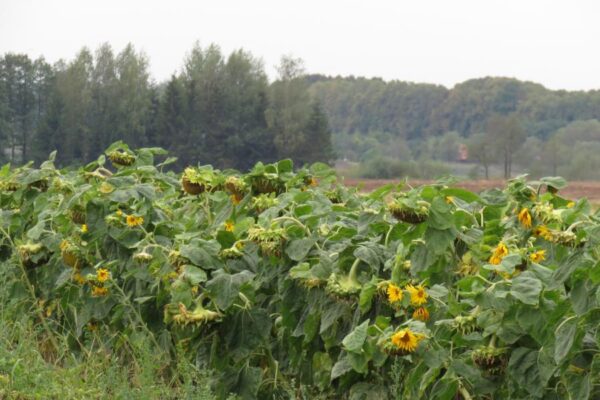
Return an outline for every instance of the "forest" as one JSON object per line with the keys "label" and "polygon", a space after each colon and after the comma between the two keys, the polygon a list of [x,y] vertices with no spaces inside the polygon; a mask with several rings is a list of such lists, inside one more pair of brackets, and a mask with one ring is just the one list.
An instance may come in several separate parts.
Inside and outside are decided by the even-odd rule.
{"label": "forest", "polygon": [[526,171],[535,176],[560,175],[572,179],[600,179],[599,161],[594,157],[600,149],[600,91],[577,92],[547,89],[539,84],[509,78],[491,77],[469,80],[450,88],[438,85],[356,77],[330,77],[306,72],[302,60],[288,56],[282,58],[276,80],[269,80],[261,59],[242,49],[225,55],[217,44],[203,47],[196,43],[184,59],[181,68],[166,81],[157,82],[150,73],[150,59],[130,44],[118,53],[107,43],[92,51],[84,47],[74,58],[50,64],[44,58],[32,59],[28,55],[7,53],[0,58],[0,159],[16,164],[44,160],[53,149],[58,151],[57,162],[61,165],[74,165],[88,162],[114,141],[121,139],[132,146],[160,146],[178,158],[177,167],[199,162],[223,168],[247,169],[256,162],[290,158],[300,165],[320,161],[330,163],[340,160],[350,163],[352,173],[365,177],[396,177],[405,175],[427,178],[449,173],[479,178],[491,176],[508,177]]}

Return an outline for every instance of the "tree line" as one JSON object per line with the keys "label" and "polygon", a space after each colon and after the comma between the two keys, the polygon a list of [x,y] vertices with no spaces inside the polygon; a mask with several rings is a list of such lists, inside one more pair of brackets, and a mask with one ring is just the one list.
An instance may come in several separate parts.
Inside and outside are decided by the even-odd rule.
{"label": "tree line", "polygon": [[[449,89],[442,86],[356,77],[329,77],[321,75],[312,75],[308,77],[311,83],[310,92],[324,107],[334,133],[334,146],[339,158],[359,162],[366,167],[360,172],[369,177],[393,177],[407,174],[424,178],[455,171],[449,164],[456,161],[480,164],[479,171],[470,171],[473,176],[488,177],[493,169],[496,176],[511,177],[517,172],[529,172],[535,175],[561,174],[572,179],[600,179],[593,150],[600,148],[600,90],[580,91],[550,90],[538,84],[509,78],[490,77],[469,80]],[[463,146],[467,151],[467,160],[460,159],[459,150]]]}
{"label": "tree line", "polygon": [[130,44],[117,54],[105,43],[93,53],[85,47],[70,61],[60,61],[51,66],[42,57],[34,61],[24,54],[5,54],[0,60],[0,158],[15,163],[45,159],[51,151],[58,150],[58,161],[64,165],[86,162],[117,140],[122,140],[132,146],[161,146],[179,158],[179,166],[198,163],[212,164],[222,168],[246,169],[259,160],[266,161],[289,157],[300,164],[332,160],[331,131],[322,107],[308,92],[308,85],[301,60],[290,57],[282,57],[279,80],[269,83],[261,61],[241,49],[225,56],[216,44],[203,48],[197,43],[187,56],[181,71],[165,82],[155,83],[150,76],[148,58]]}
{"label": "tree line", "polygon": [[510,176],[524,168],[537,174],[557,174],[584,179],[583,170],[593,169],[591,151],[600,145],[600,133],[595,133],[600,123],[600,91],[549,90],[538,84],[507,78],[484,78],[470,80],[449,88],[438,85],[353,77],[332,77],[306,74],[301,60],[284,56],[278,68],[278,78],[270,83],[261,61],[242,49],[224,55],[219,47],[194,45],[184,60],[181,70],[163,82],[155,82],[149,72],[149,59],[130,44],[117,54],[107,43],[92,51],[84,47],[73,59],[51,65],[42,58],[34,60],[23,54],[6,54],[0,58],[0,159],[14,163],[45,159],[51,151],[58,150],[58,160],[64,165],[86,162],[116,140],[122,140],[133,146],[161,146],[179,158],[179,165],[209,163],[224,168],[245,169],[257,162],[290,157],[299,164],[340,159],[359,162],[371,169],[369,176],[421,175],[426,178],[447,171],[447,164],[457,161],[460,146],[468,149],[468,161],[478,163],[482,177],[499,166],[502,176]]}

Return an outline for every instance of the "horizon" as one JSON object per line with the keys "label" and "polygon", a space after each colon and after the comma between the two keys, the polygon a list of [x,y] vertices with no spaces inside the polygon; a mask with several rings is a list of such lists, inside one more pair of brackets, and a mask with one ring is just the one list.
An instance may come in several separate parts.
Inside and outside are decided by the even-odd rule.
{"label": "horizon", "polygon": [[450,88],[467,80],[488,77],[507,77],[540,84],[551,90],[586,91],[600,89],[600,57],[593,52],[596,37],[600,37],[600,28],[593,20],[600,10],[600,4],[589,0],[579,0],[567,6],[538,0],[527,2],[493,0],[484,4],[469,0],[462,0],[451,3],[430,0],[414,4],[388,4],[380,0],[368,5],[356,1],[317,3],[313,1],[303,2],[301,7],[269,0],[254,4],[231,0],[213,4],[191,4],[180,1],[170,5],[155,1],[131,1],[124,4],[109,0],[100,5],[64,0],[51,2],[31,1],[6,1],[0,4],[0,52],[24,53],[34,58],[42,56],[49,62],[71,59],[82,46],[93,50],[103,43],[109,43],[117,52],[130,42],[149,57],[151,76],[159,83],[180,71],[185,56],[197,39],[203,47],[215,43],[227,54],[241,47],[263,61],[265,71],[272,82],[276,78],[275,67],[283,54],[304,59],[307,73],[324,75],[434,84]]}
{"label": "horizon", "polygon": [[[471,81],[489,79],[501,79],[516,80],[522,83],[527,83],[541,86],[545,89],[551,91],[582,92],[591,92],[600,90],[600,87],[587,89],[568,89],[552,88],[539,81],[521,79],[515,76],[497,75],[488,75],[471,77],[453,84],[449,85],[442,83],[427,81],[414,81],[395,78],[387,79],[380,76],[369,76],[352,74],[344,75],[338,75],[328,74],[317,71],[306,71],[306,76],[320,76],[326,79],[355,79],[378,80],[388,83],[399,82],[418,85],[430,85],[441,86],[451,91],[456,86]],[[99,43],[93,47],[85,45],[81,47],[72,55],[68,57],[64,57],[54,60],[50,60],[43,54],[39,54],[35,55],[16,51],[6,51],[1,54],[24,54],[33,60],[42,58],[51,65],[55,65],[61,62],[69,62],[76,57],[79,52],[87,48],[93,56],[97,48],[105,43]],[[133,43],[127,43],[132,45],[137,53],[142,53],[147,57],[148,63],[149,78],[151,82],[159,85],[168,81],[174,75],[180,74],[185,58],[188,54],[187,51],[180,61],[182,65],[162,79],[157,79],[154,75],[152,69],[152,60],[144,50],[139,48]],[[244,48],[238,48],[231,51],[240,50],[248,52],[255,58],[261,62],[267,75],[269,83],[276,81],[277,77],[269,74],[261,56],[253,53]],[[123,50],[127,44],[120,48],[116,48],[110,43],[108,43],[116,54]],[[215,45],[219,46],[225,58],[229,53],[224,53],[222,47],[215,43],[210,43],[205,46]],[[305,64],[306,60],[302,59]]]}

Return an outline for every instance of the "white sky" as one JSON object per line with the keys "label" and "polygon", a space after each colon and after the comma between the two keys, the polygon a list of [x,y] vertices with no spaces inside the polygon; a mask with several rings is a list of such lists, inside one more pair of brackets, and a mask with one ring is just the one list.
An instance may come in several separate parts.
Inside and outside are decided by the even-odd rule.
{"label": "white sky", "polygon": [[275,77],[275,66],[283,54],[291,54],[304,60],[308,72],[332,75],[351,75],[443,84],[449,86],[468,79],[485,76],[506,76],[538,82],[552,89],[600,89],[600,0],[318,0],[289,1],[283,0],[171,0],[167,1],[147,0],[0,0],[0,52],[24,52],[33,57],[44,55],[50,63],[62,58],[70,59],[84,45],[94,49],[103,42],[109,42],[118,51],[129,41],[149,55],[153,77],[158,80],[166,79],[181,67],[183,59],[196,39],[204,46],[215,42],[226,53],[241,47],[262,58],[270,78]]}

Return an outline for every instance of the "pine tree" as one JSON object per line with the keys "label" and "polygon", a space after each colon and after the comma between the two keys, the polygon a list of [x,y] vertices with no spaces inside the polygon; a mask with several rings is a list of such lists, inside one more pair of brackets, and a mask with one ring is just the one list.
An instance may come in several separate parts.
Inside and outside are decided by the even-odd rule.
{"label": "pine tree", "polygon": [[319,102],[313,101],[311,108],[311,112],[305,128],[305,140],[302,153],[299,156],[299,160],[303,163],[308,163],[321,162],[328,163],[332,161],[334,156],[331,139],[331,132],[327,117],[323,111]]}

